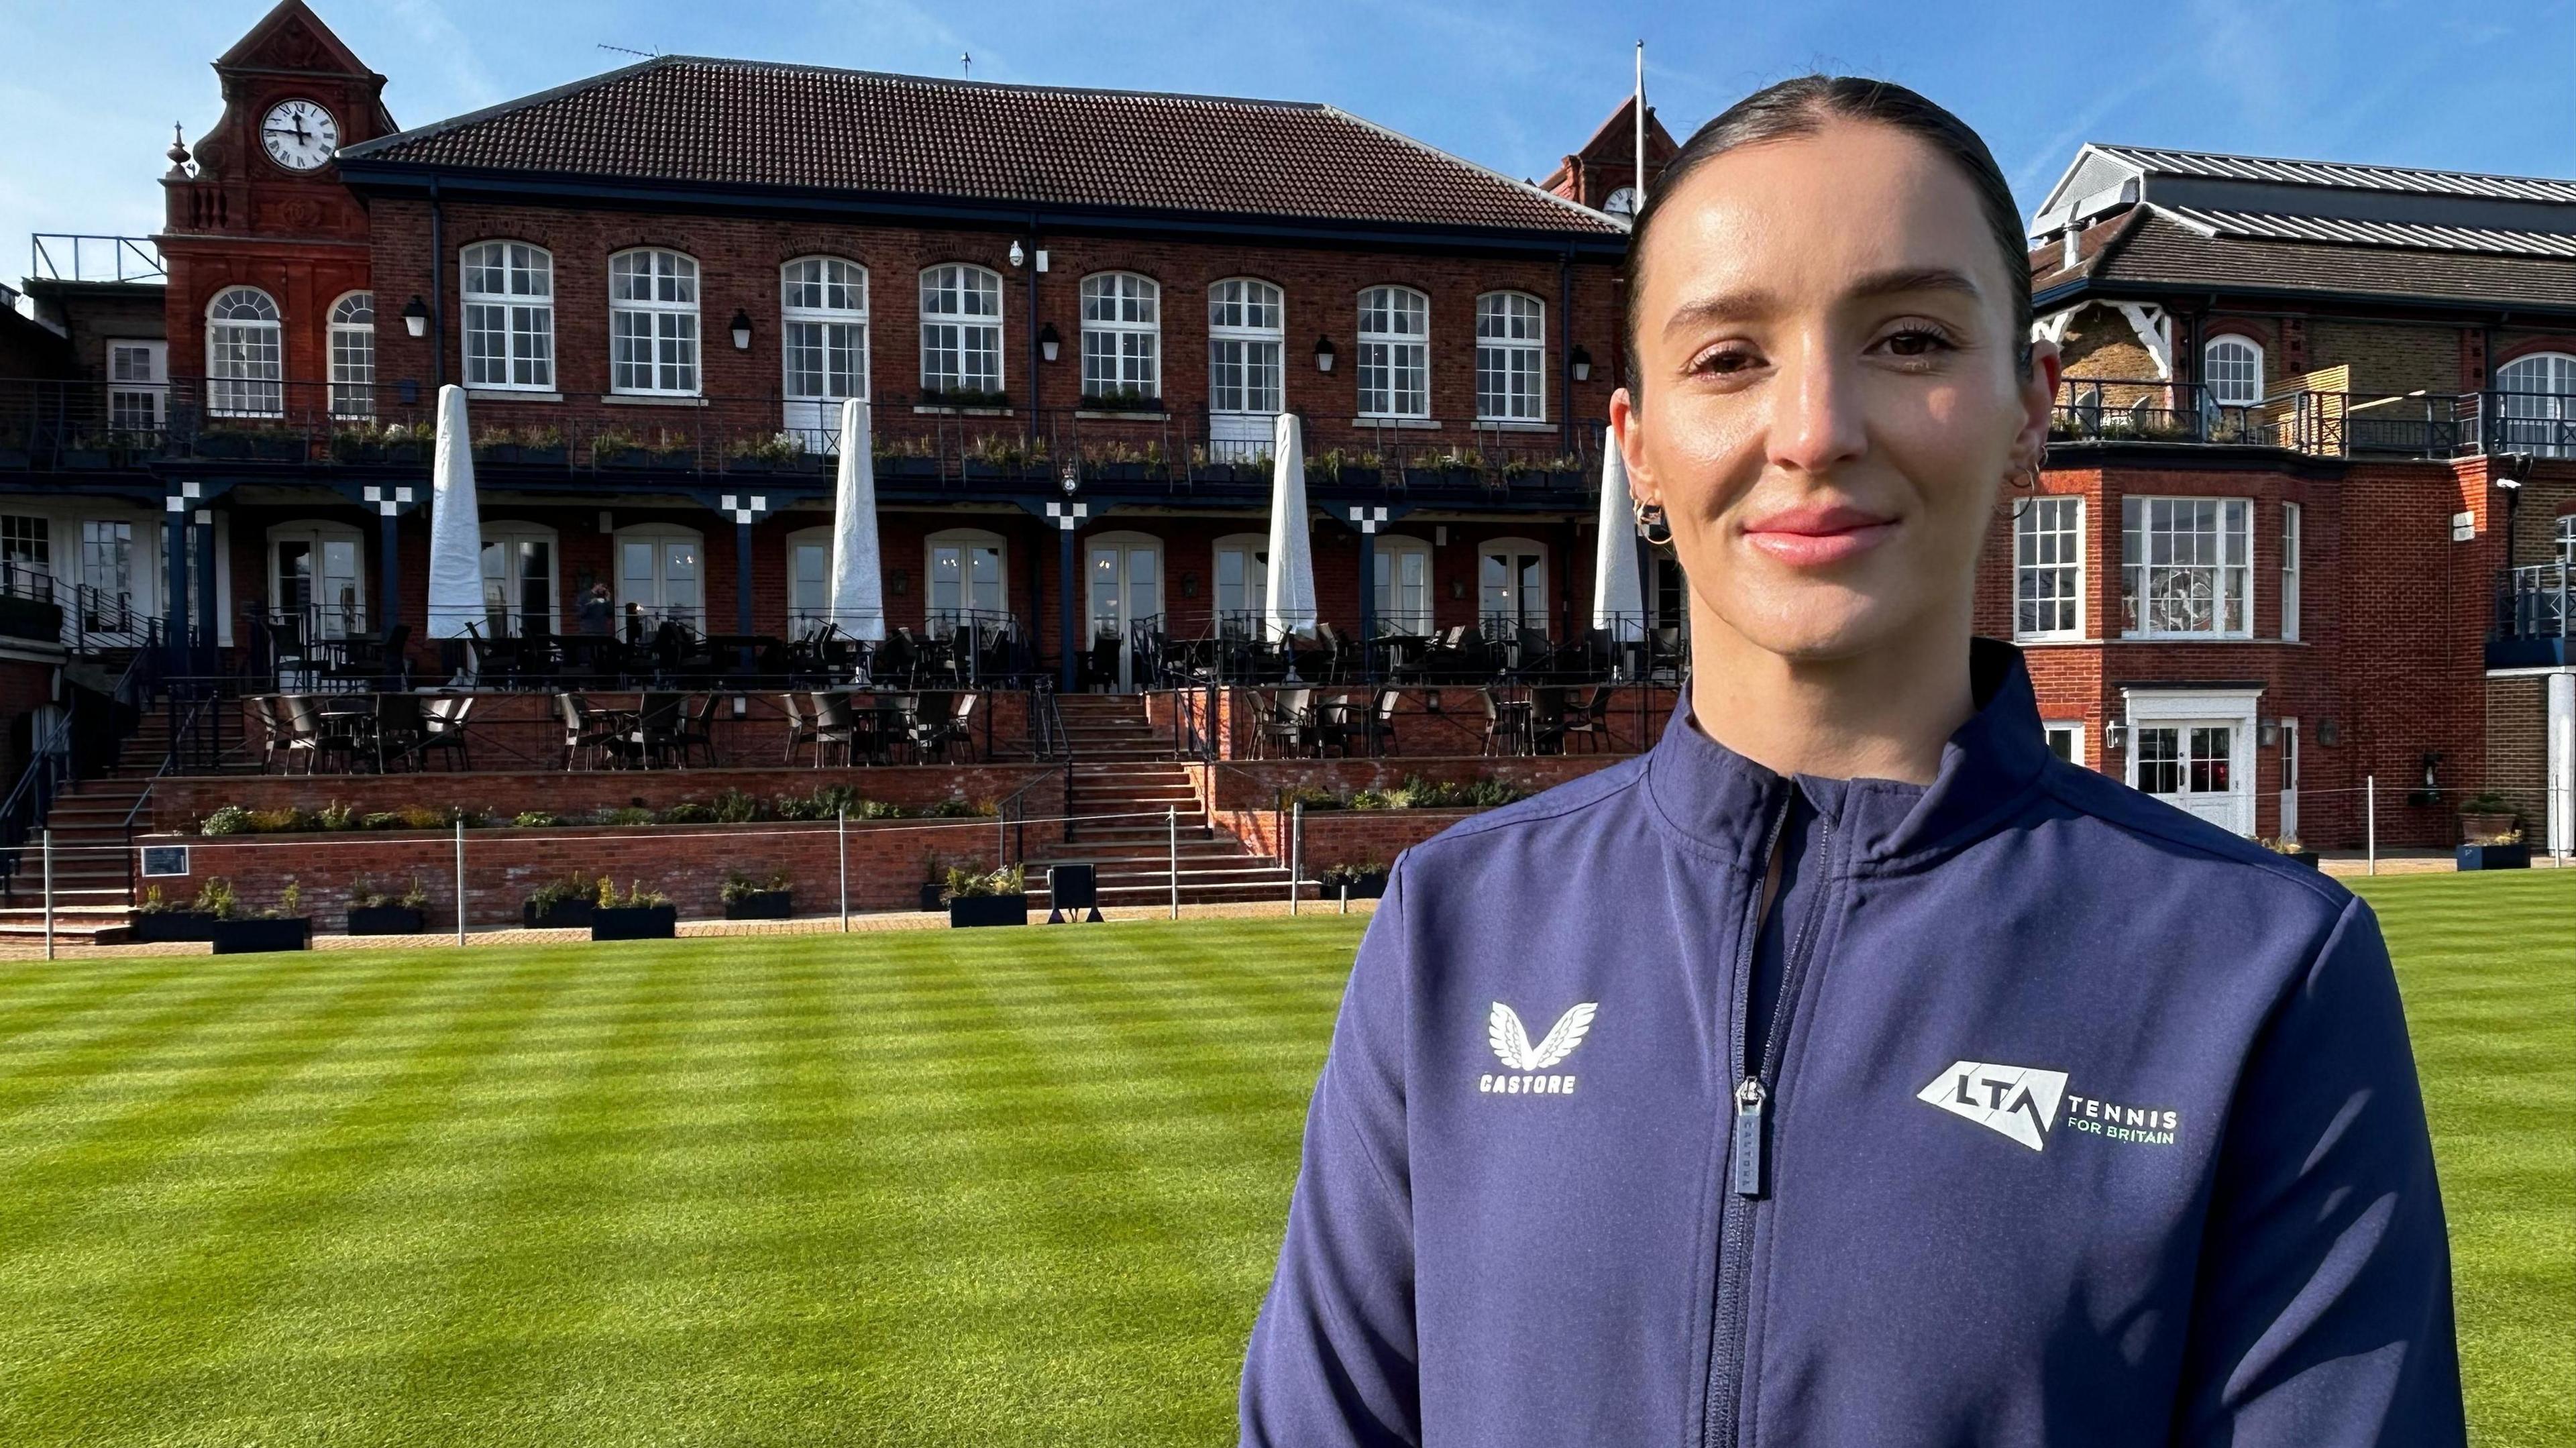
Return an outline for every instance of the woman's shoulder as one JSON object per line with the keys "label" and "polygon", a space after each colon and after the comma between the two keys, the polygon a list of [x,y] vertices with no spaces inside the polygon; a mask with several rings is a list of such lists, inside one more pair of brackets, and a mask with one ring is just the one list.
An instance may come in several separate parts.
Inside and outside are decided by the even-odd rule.
{"label": "woman's shoulder", "polygon": [[2125,871],[2151,868],[2155,878],[2225,879],[2283,907],[2313,909],[2328,917],[2339,914],[2355,897],[2342,883],[2314,868],[2094,770],[2063,761],[2052,761],[2041,780],[2043,797],[2054,807],[2041,811],[2041,824],[2052,816],[2080,821],[2095,838],[2096,873],[2135,879]]}

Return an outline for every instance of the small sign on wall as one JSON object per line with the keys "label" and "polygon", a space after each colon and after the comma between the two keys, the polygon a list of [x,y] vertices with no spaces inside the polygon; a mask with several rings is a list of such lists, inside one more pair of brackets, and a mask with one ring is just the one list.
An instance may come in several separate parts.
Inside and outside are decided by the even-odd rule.
{"label": "small sign on wall", "polygon": [[146,846],[141,849],[141,874],[145,877],[170,877],[190,875],[189,846]]}
{"label": "small sign on wall", "polygon": [[2451,518],[2451,541],[2456,542],[2464,542],[2473,541],[2476,536],[2475,512],[2465,510],[2454,513]]}

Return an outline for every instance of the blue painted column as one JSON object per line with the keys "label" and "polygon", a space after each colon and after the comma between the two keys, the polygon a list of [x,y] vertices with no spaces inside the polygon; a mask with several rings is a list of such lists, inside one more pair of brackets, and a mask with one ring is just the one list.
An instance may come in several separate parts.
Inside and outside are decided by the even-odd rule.
{"label": "blue painted column", "polygon": [[195,646],[210,667],[219,636],[217,627],[218,613],[215,528],[211,509],[195,509],[197,602]]}
{"label": "blue painted column", "polygon": [[165,648],[184,649],[188,640],[189,626],[186,608],[188,497],[179,491],[165,498],[164,583],[163,611]]}
{"label": "blue painted column", "polygon": [[[1060,576],[1059,580],[1061,651],[1059,691],[1066,693],[1073,692],[1077,685],[1075,586],[1076,552],[1074,528],[1076,520],[1067,514],[1057,516],[1060,538]],[[1051,510],[1059,505],[1050,504]]]}

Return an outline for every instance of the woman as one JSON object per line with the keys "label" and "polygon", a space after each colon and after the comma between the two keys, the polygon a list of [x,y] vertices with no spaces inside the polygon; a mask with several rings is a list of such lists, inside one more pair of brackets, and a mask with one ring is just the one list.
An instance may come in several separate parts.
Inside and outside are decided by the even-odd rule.
{"label": "woman", "polygon": [[1985,145],[1953,116],[1899,86],[1814,76],[1748,97],[1682,148],[1635,227],[1628,264],[1633,381],[1611,404],[1643,531],[1669,537],[1690,582],[1694,674],[1649,754],[1459,827],[1405,854],[1360,951],[1314,1101],[1279,1271],[1250,1341],[1241,1400],[1247,1444],[2281,1445],[2458,1444],[2462,1435],[2443,1218],[2394,980],[2371,913],[2336,884],[2050,753],[2018,653],[1969,634],[1975,557],[2006,485],[2036,478],[2059,363],[2032,335],[2021,228]]}

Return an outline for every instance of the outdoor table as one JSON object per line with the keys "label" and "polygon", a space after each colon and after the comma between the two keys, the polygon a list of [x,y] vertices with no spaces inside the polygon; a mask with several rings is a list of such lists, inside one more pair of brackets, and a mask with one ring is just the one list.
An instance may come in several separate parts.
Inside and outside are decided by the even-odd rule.
{"label": "outdoor table", "polygon": [[1507,753],[1514,755],[1530,755],[1535,753],[1532,700],[1527,699],[1497,699],[1495,703],[1498,715],[1500,736],[1504,741]]}

